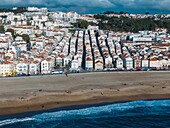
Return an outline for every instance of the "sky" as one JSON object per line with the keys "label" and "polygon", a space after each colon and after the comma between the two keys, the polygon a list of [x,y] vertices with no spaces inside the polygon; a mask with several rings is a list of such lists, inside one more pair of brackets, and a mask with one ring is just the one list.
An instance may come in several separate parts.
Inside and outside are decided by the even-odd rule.
{"label": "sky", "polygon": [[122,11],[132,13],[143,13],[147,12],[154,13],[170,13],[170,9],[169,4],[170,6],[170,0],[0,0],[0,6],[1,8],[10,7],[16,7],[20,6],[25,7],[29,6],[46,7],[53,11],[65,11],[63,12],[71,11],[75,11],[79,13],[101,13],[107,11],[113,11],[118,12]]}

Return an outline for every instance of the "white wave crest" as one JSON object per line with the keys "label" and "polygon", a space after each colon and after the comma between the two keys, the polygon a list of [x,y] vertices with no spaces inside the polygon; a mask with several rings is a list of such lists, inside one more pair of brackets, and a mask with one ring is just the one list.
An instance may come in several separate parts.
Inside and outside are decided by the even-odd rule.
{"label": "white wave crest", "polygon": [[[40,124],[47,121],[57,121],[57,119],[60,123],[59,119],[60,120],[72,118],[82,118],[86,117],[90,118],[91,116],[95,117],[99,117],[102,115],[106,115],[110,114],[115,116],[124,116],[124,113],[127,117],[127,113],[130,109],[131,112],[133,112],[133,110],[138,110],[138,108],[146,108],[150,109],[151,107],[151,111],[154,111],[161,108],[162,107],[169,107],[170,109],[170,100],[154,100],[152,101],[137,101],[122,103],[118,103],[109,105],[94,107],[85,108],[81,109],[71,110],[65,110],[54,112],[45,113],[36,115],[31,118],[15,119],[0,121],[0,126],[12,124],[19,122],[33,121],[36,120],[36,122],[40,123]],[[136,112],[132,113],[129,114],[135,114]]]}
{"label": "white wave crest", "polygon": [[73,117],[82,116],[97,115],[103,113],[109,113],[111,112],[116,114],[117,113],[123,113],[124,111],[131,110],[138,108],[142,108],[151,107],[157,108],[159,106],[169,106],[170,108],[170,100],[164,100],[158,101],[160,100],[156,100],[152,101],[136,101],[124,103],[120,103],[108,105],[95,107],[86,108],[82,109],[72,110],[67,110],[55,112],[45,113],[38,115],[34,116],[37,120],[41,122],[42,121],[54,120],[62,118],[66,118]]}
{"label": "white wave crest", "polygon": [[35,118],[26,118],[22,119],[12,119],[0,121],[0,127],[3,126],[13,124],[20,122],[24,122],[36,120]]}

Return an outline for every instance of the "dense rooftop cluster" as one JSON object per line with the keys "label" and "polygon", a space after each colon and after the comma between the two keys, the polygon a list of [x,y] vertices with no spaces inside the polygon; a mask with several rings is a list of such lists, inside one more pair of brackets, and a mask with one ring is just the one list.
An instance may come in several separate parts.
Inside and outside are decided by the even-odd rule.
{"label": "dense rooftop cluster", "polygon": [[76,23],[78,19],[90,20],[97,23],[99,21],[92,17],[87,17],[87,15],[80,15],[75,12],[70,12],[66,13],[60,12],[28,12],[17,14],[10,12],[4,13],[0,13],[1,17],[0,21],[2,25],[0,28],[1,29],[0,40],[0,76],[30,75],[45,74],[50,74],[60,69],[66,69],[70,71],[93,71],[116,70],[133,70],[156,69],[166,69],[170,68],[170,36],[167,32],[167,29],[159,28],[153,31],[140,31],[136,33],[130,32],[116,32],[109,30],[102,30],[97,26],[90,26],[86,29],[81,29],[73,28],[72,23]]}

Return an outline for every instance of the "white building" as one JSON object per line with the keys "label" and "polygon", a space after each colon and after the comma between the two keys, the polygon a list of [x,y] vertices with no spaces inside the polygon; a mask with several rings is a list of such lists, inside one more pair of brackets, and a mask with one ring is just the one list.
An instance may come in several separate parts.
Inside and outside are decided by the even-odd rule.
{"label": "white building", "polygon": [[153,59],[150,60],[150,68],[154,68],[158,69],[161,68],[161,65],[159,60],[153,58]]}
{"label": "white building", "polygon": [[136,59],[138,60],[134,60],[134,68],[139,69],[141,69],[142,65],[141,67],[141,60]]}
{"label": "white building", "polygon": [[34,61],[30,64],[29,69],[29,74],[33,75],[38,74],[40,74],[40,63],[37,59],[36,61]]}
{"label": "white building", "polygon": [[90,30],[99,30],[99,26],[93,26],[89,25],[87,29]]}
{"label": "white building", "polygon": [[29,63],[27,62],[21,62],[16,65],[16,69],[17,75],[28,75],[29,71]]}
{"label": "white building", "polygon": [[71,63],[71,70],[78,70],[79,69],[78,60],[73,60]]}
{"label": "white building", "polygon": [[86,69],[88,70],[92,70],[93,68],[93,61],[91,57],[87,57],[86,60]]}
{"label": "white building", "polygon": [[6,61],[2,63],[0,63],[0,76],[12,76],[14,72],[14,64],[12,62]]}
{"label": "white building", "polygon": [[152,38],[150,37],[133,37],[133,42],[152,42]]}
{"label": "white building", "polygon": [[142,60],[141,64],[142,63],[141,65],[142,69],[148,69],[149,67],[149,60]]}
{"label": "white building", "polygon": [[41,74],[50,74],[53,68],[53,62],[51,58],[47,58],[47,59],[42,61],[41,64]]}
{"label": "white building", "polygon": [[108,68],[112,68],[113,66],[112,62],[112,58],[110,56],[106,58],[105,59],[105,67]]}
{"label": "white building", "polygon": [[[56,66],[57,64],[60,68],[62,66],[64,61],[63,57],[62,56],[58,56],[56,59]],[[65,63],[69,64],[67,62]],[[65,60],[66,61],[68,60]]]}
{"label": "white building", "polygon": [[119,57],[116,61],[116,67],[118,70],[122,70],[123,68],[123,60],[120,58]]}
{"label": "white building", "polygon": [[70,60],[69,58],[65,57],[64,59],[63,57],[63,62],[64,62],[63,66],[66,67],[68,64]]}
{"label": "white building", "polygon": [[160,67],[166,69],[168,68],[168,62],[169,64],[168,60],[164,59],[163,59],[161,60],[160,61]]}
{"label": "white building", "polygon": [[128,70],[133,69],[133,59],[129,57],[128,59],[127,57],[125,61],[126,65],[126,69]]}
{"label": "white building", "polygon": [[36,7],[28,7],[27,10],[30,11],[38,11],[40,10]]}
{"label": "white building", "polygon": [[103,70],[103,62],[99,60],[95,61],[95,70]]}

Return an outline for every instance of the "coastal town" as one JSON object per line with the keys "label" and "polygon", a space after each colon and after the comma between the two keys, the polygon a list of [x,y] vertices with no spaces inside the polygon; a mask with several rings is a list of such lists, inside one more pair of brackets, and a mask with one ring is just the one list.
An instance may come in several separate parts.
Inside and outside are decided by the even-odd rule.
{"label": "coastal town", "polygon": [[170,27],[170,0],[67,0],[1,0],[0,7],[0,128],[85,128],[170,128]]}
{"label": "coastal town", "polygon": [[[0,36],[0,76],[6,76],[4,77],[15,76],[30,75],[51,74],[69,72],[84,72],[107,71],[133,71],[166,70],[170,70],[170,35],[166,28],[157,28],[153,31],[145,30],[136,33],[130,32],[119,32],[108,30],[101,30],[99,26],[95,25],[89,25],[86,29],[76,28],[72,25],[80,19],[90,22],[97,23],[100,21],[94,18],[94,14],[79,14],[75,12],[49,12],[47,8],[28,7],[26,12],[22,13],[4,12],[0,12],[0,21],[1,25]],[[141,18],[148,17],[148,15],[142,14],[115,14],[113,15],[119,17],[120,15],[133,18]],[[155,21],[160,17],[154,15]],[[161,15],[164,17],[170,17],[170,15]],[[13,8],[14,10],[18,8]]]}

